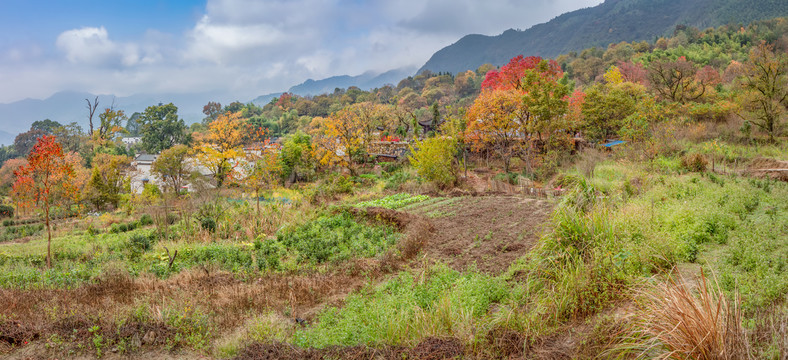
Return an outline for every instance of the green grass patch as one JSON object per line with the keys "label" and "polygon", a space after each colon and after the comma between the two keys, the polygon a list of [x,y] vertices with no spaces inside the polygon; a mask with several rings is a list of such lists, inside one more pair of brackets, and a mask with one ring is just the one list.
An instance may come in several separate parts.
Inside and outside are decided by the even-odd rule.
{"label": "green grass patch", "polygon": [[361,208],[368,207],[381,207],[391,209],[397,209],[429,199],[429,196],[425,195],[413,195],[405,193],[399,193],[378,199],[360,202],[354,206]]}

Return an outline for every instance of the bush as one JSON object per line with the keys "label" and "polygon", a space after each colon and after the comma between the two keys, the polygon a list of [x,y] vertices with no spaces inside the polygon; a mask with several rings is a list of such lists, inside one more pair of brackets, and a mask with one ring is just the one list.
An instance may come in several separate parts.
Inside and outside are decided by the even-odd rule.
{"label": "bush", "polygon": [[3,204],[1,205],[0,206],[0,218],[10,218],[14,216],[14,209],[12,206]]}
{"label": "bush", "polygon": [[681,166],[683,170],[694,172],[704,172],[708,164],[707,160],[700,154],[696,153],[692,154],[686,155],[681,158]]}
{"label": "bush", "polygon": [[277,235],[277,240],[290,251],[294,251],[299,261],[309,261],[313,263],[321,263],[331,261],[340,261],[355,257],[371,257],[384,252],[396,239],[393,228],[381,226],[372,226],[357,223],[349,213],[343,213],[330,216],[324,216],[298,227],[281,231]]}
{"label": "bush", "polygon": [[254,247],[257,252],[257,265],[259,270],[266,270],[264,269],[276,270],[280,269],[281,265],[280,259],[285,255],[286,249],[282,243],[275,239],[262,240],[258,238],[254,243]]}
{"label": "bush", "polygon": [[128,240],[128,246],[132,253],[139,254],[150,250],[155,242],[155,240],[152,236],[139,234],[135,234],[130,236]]}
{"label": "bush", "polygon": [[153,220],[151,216],[148,214],[143,214],[140,218],[139,223],[141,226],[145,226],[153,224]]}
{"label": "bush", "polygon": [[206,230],[212,233],[215,232],[217,225],[216,220],[210,217],[204,217],[200,219],[200,224],[202,229]]}
{"label": "bush", "polygon": [[4,219],[2,223],[3,226],[13,226],[15,224],[14,220],[10,219]]}
{"label": "bush", "polygon": [[320,202],[320,201],[336,199],[338,195],[345,194],[349,194],[353,192],[354,184],[350,177],[344,175],[332,174],[321,181],[308,193],[308,197],[312,203]]}
{"label": "bush", "polygon": [[419,175],[429,181],[442,188],[453,186],[457,180],[457,173],[458,167],[455,160],[455,156],[457,149],[457,141],[448,137],[435,137],[426,139],[415,144],[415,148],[411,148],[412,155],[408,157]]}

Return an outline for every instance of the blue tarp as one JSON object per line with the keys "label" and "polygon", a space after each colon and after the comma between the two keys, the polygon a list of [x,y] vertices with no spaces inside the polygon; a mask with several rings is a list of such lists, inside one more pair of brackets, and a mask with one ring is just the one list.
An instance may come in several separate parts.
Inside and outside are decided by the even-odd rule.
{"label": "blue tarp", "polygon": [[610,141],[601,145],[602,146],[610,148],[611,147],[622,144],[626,143],[626,141],[616,140],[614,141]]}

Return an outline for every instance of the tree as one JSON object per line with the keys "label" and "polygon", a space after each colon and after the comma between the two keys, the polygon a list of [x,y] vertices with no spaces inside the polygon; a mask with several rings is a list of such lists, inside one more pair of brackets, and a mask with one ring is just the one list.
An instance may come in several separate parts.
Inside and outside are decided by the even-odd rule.
{"label": "tree", "polygon": [[654,90],[661,96],[666,99],[683,104],[689,101],[699,100],[704,94],[706,90],[706,79],[700,79],[696,78],[697,69],[694,64],[682,56],[678,59],[674,61],[666,60],[658,60],[651,63],[648,69],[649,79]]}
{"label": "tree", "polygon": [[213,173],[217,187],[221,187],[228,178],[232,179],[239,164],[238,160],[244,157],[243,145],[244,139],[244,125],[240,117],[240,112],[234,113],[226,113],[221,115],[214,121],[208,125],[208,131],[202,138],[198,139],[198,144],[195,150],[198,162],[207,168]]}
{"label": "tree", "polygon": [[53,134],[57,128],[62,127],[62,125],[58,122],[49,119],[42,120],[36,121],[31,124],[31,130],[40,130],[44,132],[49,135]]}
{"label": "tree", "polygon": [[279,154],[279,160],[281,164],[281,172],[284,178],[291,178],[295,181],[314,172],[315,158],[314,160],[312,149],[311,137],[305,133],[299,131],[294,134],[287,137],[284,141]]}
{"label": "tree", "polygon": [[259,154],[255,153],[249,153],[245,171],[246,175],[242,182],[247,188],[254,190],[255,193],[257,212],[260,216],[260,191],[271,187],[280,181],[282,174],[282,165],[276,149],[263,147]]}
{"label": "tree", "polygon": [[13,145],[16,153],[23,156],[27,156],[29,152],[33,149],[39,138],[48,134],[43,130],[36,129],[32,129],[26,132],[18,134],[15,138]]}
{"label": "tree", "polygon": [[92,138],[94,130],[93,119],[94,115],[99,105],[98,96],[96,96],[93,102],[86,98],[85,100],[87,103],[87,108],[89,111],[88,120],[89,118],[89,131],[88,135]]}
{"label": "tree", "polygon": [[482,91],[467,113],[468,126],[466,136],[473,149],[478,151],[487,147],[496,152],[503,159],[504,170],[508,173],[511,157],[518,156],[529,164],[533,155],[531,137],[535,135],[541,140],[544,133],[551,138],[554,132],[561,129],[567,130],[567,122],[563,121],[568,110],[569,87],[558,82],[563,75],[560,69],[554,61],[541,60],[536,57],[522,58],[520,55],[502,68],[500,73],[489,72]]}
{"label": "tree", "polygon": [[66,157],[54,136],[43,135],[37,142],[28,157],[28,165],[22,167],[16,172],[17,178],[13,188],[17,194],[24,191],[28,192],[36,203],[40,204],[43,209],[47,234],[47,267],[51,268],[51,232],[50,207],[58,206],[71,198],[76,191],[72,181],[75,177],[74,170],[70,163],[66,161]]}
{"label": "tree", "polygon": [[603,141],[617,134],[625,119],[636,111],[638,102],[645,94],[645,87],[629,82],[622,83],[596,84],[588,89],[581,111],[584,119],[584,124],[583,128],[586,138],[593,141]]}
{"label": "tree", "polygon": [[95,156],[92,161],[93,167],[89,184],[89,199],[98,210],[108,203],[117,208],[120,200],[120,196],[123,191],[124,174],[130,165],[131,160],[128,156],[104,154],[102,153]]}
{"label": "tree", "polygon": [[0,168],[0,188],[6,188],[12,186],[16,179],[16,171],[22,167],[28,164],[27,160],[23,158],[8,159]]}
{"label": "tree", "polygon": [[139,112],[135,112],[127,121],[126,124],[125,129],[129,136],[139,136],[141,129],[140,119],[141,115]]}
{"label": "tree", "polygon": [[367,149],[377,125],[388,121],[388,113],[383,105],[364,102],[348,106],[326,118],[322,118],[314,120],[317,126],[314,133],[315,144],[318,148],[318,158],[323,165],[340,165],[346,167],[351,173],[355,175],[355,164],[364,161],[367,153]]}
{"label": "tree", "polygon": [[416,143],[411,149],[411,154],[409,160],[420,176],[442,188],[453,186],[457,181],[458,166],[455,157],[457,150],[457,140],[450,137],[439,136],[425,139]]}
{"label": "tree", "polygon": [[177,113],[178,109],[174,104],[170,103],[165,105],[149,106],[140,117],[142,140],[142,148],[151,153],[159,153],[177,144],[188,144],[191,140],[191,136],[187,133],[187,129],[183,120],[178,118]]}
{"label": "tree", "polygon": [[211,101],[203,107],[203,113],[207,116],[203,120],[203,124],[206,125],[215,120],[222,112],[222,107],[220,103]]}
{"label": "tree", "polygon": [[181,144],[178,144],[163,151],[153,163],[151,168],[151,172],[157,175],[177,196],[191,172],[191,168],[187,158],[190,151],[189,147]]}
{"label": "tree", "polygon": [[[533,69],[537,67],[543,61],[541,57],[534,56],[524,57],[520,55],[511,59],[509,63],[501,67],[499,71],[493,70],[487,73],[482,84],[482,89],[498,89],[503,90],[518,89],[522,89],[523,85],[522,79],[526,70]],[[543,70],[548,74],[555,76],[561,73],[560,67],[555,61],[551,60]]]}
{"label": "tree", "polygon": [[467,122],[467,129],[466,134],[467,140],[476,152],[488,148],[498,154],[503,161],[504,171],[508,172],[510,161],[516,152],[515,146],[522,141],[525,134],[524,130],[531,127],[532,118],[530,113],[523,106],[521,92],[513,89],[505,90],[487,90],[482,91],[466,114]]}
{"label": "tree", "polygon": [[107,108],[99,115],[100,125],[95,139],[101,142],[108,140],[111,140],[115,133],[123,131],[123,127],[121,125],[122,121],[127,118],[123,110],[116,110],[113,108]]}
{"label": "tree", "polygon": [[71,122],[71,123],[58,127],[53,130],[52,134],[56,136],[58,140],[61,144],[65,152],[79,152],[82,147],[85,143],[84,138],[84,133],[81,127],[75,122]]}
{"label": "tree", "polygon": [[779,54],[774,53],[772,47],[762,42],[751,50],[749,60],[745,65],[746,80],[744,86],[747,91],[747,104],[752,117],[752,122],[767,133],[772,143],[780,131],[784,114],[788,105],[788,57],[785,53]]}
{"label": "tree", "polygon": [[536,67],[525,71],[522,80],[521,89],[523,93],[522,102],[526,110],[530,115],[532,127],[523,129],[530,133],[536,133],[541,141],[543,133],[550,137],[556,131],[560,129],[568,130],[563,121],[568,109],[567,98],[569,94],[569,88],[558,81],[562,76],[560,70],[554,69],[552,64],[542,60]]}

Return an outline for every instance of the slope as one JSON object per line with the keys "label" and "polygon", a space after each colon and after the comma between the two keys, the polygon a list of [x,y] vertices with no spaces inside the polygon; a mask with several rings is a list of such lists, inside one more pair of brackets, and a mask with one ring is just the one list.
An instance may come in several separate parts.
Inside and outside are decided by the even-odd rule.
{"label": "slope", "polygon": [[597,6],[578,10],[561,15],[546,23],[534,26],[524,31],[508,30],[498,36],[467,35],[455,43],[436,52],[419,71],[427,70],[457,73],[489,63],[499,66],[518,54],[537,55],[544,57],[554,57],[560,54],[596,46],[602,46],[623,41],[654,41],[656,37],[669,34],[679,24],[702,28],[731,24],[748,23],[752,21],[788,15],[788,2],[780,0],[758,0],[748,1],[722,0],[608,0]]}

